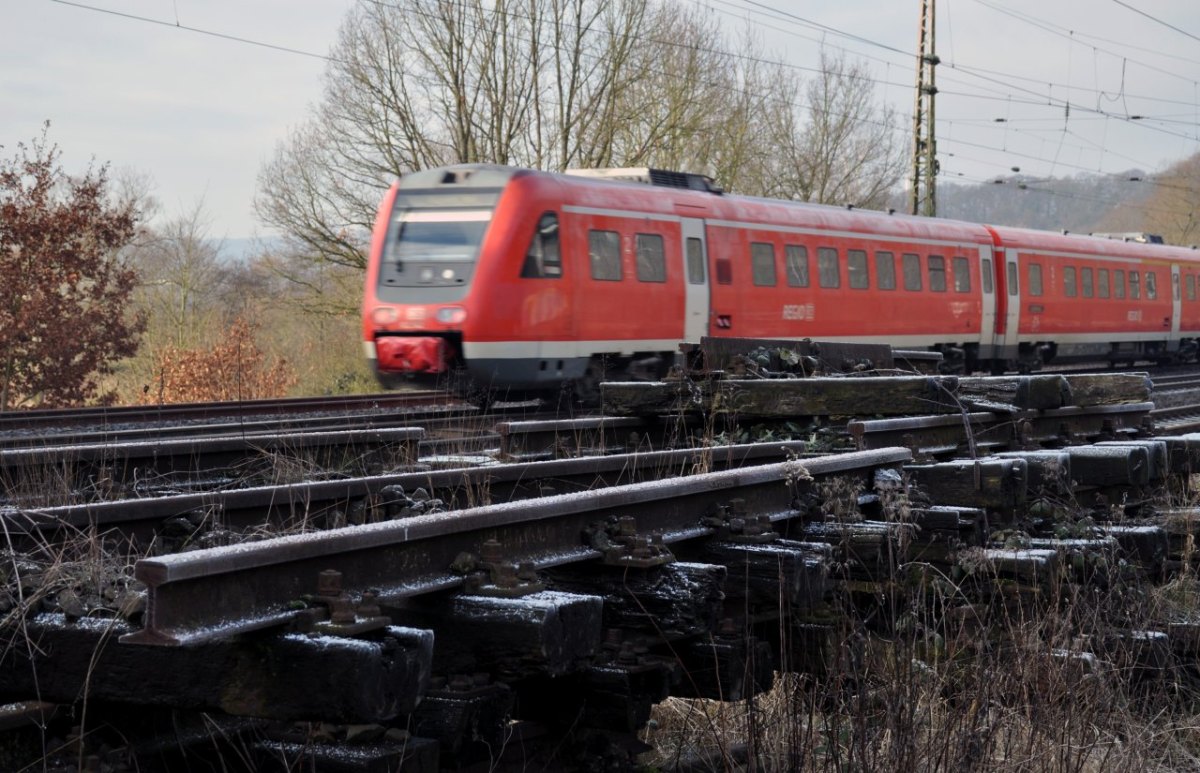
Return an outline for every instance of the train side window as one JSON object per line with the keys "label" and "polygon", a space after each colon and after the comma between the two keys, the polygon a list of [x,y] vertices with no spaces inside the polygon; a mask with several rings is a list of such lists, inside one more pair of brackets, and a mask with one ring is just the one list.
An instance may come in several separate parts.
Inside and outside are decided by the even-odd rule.
{"label": "train side window", "polygon": [[689,237],[686,241],[688,280],[690,284],[703,284],[705,280],[705,265],[702,242],[699,238]]}
{"label": "train side window", "polygon": [[724,285],[729,285],[733,283],[732,270],[732,262],[727,258],[718,258],[715,262],[715,271],[717,283]]}
{"label": "train side window", "polygon": [[636,271],[638,280],[645,282],[666,282],[666,272],[664,244],[661,234],[635,234],[636,260]]}
{"label": "train side window", "polygon": [[1129,298],[1132,300],[1136,300],[1140,299],[1140,276],[1136,270],[1131,270],[1129,273]]}
{"label": "train side window", "polygon": [[952,262],[953,278],[955,291],[961,293],[969,293],[971,290],[971,284],[968,259],[964,257],[953,257]]}
{"label": "train side window", "polygon": [[935,255],[930,255],[928,258],[929,286],[930,290],[936,292],[945,292],[947,288],[946,277],[945,260],[943,256]]}
{"label": "train side window", "polygon": [[540,218],[530,243],[522,269],[520,274],[521,278],[561,278],[562,270],[559,242],[558,217],[554,212],[546,212]]}
{"label": "train side window", "polygon": [[1153,300],[1157,298],[1156,280],[1156,274],[1153,272],[1145,272],[1145,285],[1146,299]]}
{"label": "train side window", "polygon": [[818,272],[819,286],[823,288],[840,288],[840,272],[838,264],[838,251],[834,248],[821,246],[818,250]]}
{"label": "train side window", "polygon": [[896,290],[895,258],[892,252],[883,251],[875,252],[876,264],[876,275],[878,288],[884,290]]}
{"label": "train side window", "polygon": [[1076,268],[1072,266],[1067,266],[1063,268],[1064,282],[1064,295],[1067,297],[1076,297],[1078,293],[1077,282],[1077,275]]}
{"label": "train side window", "polygon": [[1027,278],[1029,294],[1032,296],[1043,296],[1043,281],[1042,268],[1041,264],[1035,263],[1030,263],[1027,270],[1028,278]]}
{"label": "train side window", "polygon": [[1090,298],[1094,296],[1094,288],[1093,269],[1089,267],[1085,267],[1081,269],[1081,287],[1083,297]]}
{"label": "train side window", "polygon": [[596,280],[609,281],[621,281],[622,275],[620,249],[620,237],[618,233],[613,231],[589,230],[589,253],[592,278]]}
{"label": "train side window", "polygon": [[1186,276],[1185,288],[1186,294],[1186,299],[1190,301],[1194,301],[1197,299],[1196,286],[1196,277],[1193,273]]}
{"label": "train side window", "polygon": [[902,271],[904,283],[904,289],[911,291],[920,291],[922,288],[922,282],[920,258],[918,255],[911,253],[905,253],[902,257]]}
{"label": "train side window", "polygon": [[869,281],[867,253],[862,250],[848,250],[847,255],[848,277],[849,286],[854,289],[869,289]]}
{"label": "train side window", "polygon": [[983,258],[981,261],[981,269],[983,289],[986,294],[991,294],[994,288],[993,279],[993,264],[991,258]]}
{"label": "train side window", "polygon": [[768,243],[751,242],[751,263],[753,284],[757,286],[773,286],[777,285],[774,246]]}
{"label": "train side window", "polygon": [[806,247],[799,245],[785,245],[785,258],[787,281],[788,286],[797,287],[809,287],[809,277],[808,256]]}
{"label": "train side window", "polygon": [[1100,298],[1110,298],[1110,274],[1108,269],[1097,269],[1097,296]]}
{"label": "train side window", "polygon": [[1114,270],[1113,275],[1113,297],[1117,299],[1121,299],[1125,298],[1126,293],[1125,274],[1124,270]]}

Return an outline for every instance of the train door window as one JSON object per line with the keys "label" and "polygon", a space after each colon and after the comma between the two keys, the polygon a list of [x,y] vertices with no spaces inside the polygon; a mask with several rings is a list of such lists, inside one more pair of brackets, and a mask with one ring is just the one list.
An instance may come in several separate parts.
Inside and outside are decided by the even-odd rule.
{"label": "train door window", "polygon": [[1097,296],[1100,298],[1110,298],[1110,273],[1108,269],[1097,269]]}
{"label": "train door window", "polygon": [[821,246],[818,250],[818,272],[819,286],[823,288],[835,288],[840,287],[840,272],[838,262],[838,251],[834,248]]}
{"label": "train door window", "polygon": [[983,258],[981,261],[981,268],[983,289],[986,294],[991,294],[994,288],[993,279],[993,264],[991,258]]}
{"label": "train door window", "polygon": [[1077,272],[1075,267],[1071,266],[1067,266],[1063,268],[1064,282],[1064,295],[1067,297],[1076,297],[1078,293],[1077,280]]}
{"label": "train door window", "polygon": [[751,247],[751,263],[753,284],[759,286],[773,286],[777,285],[774,246],[769,243],[752,242]]}
{"label": "train door window", "polygon": [[1131,270],[1128,275],[1129,277],[1129,298],[1133,300],[1137,300],[1141,298],[1140,287],[1140,276],[1136,270]]}
{"label": "train door window", "polygon": [[541,216],[527,252],[520,276],[524,278],[559,278],[562,272],[558,231],[558,218],[554,212],[546,212]]}
{"label": "train door window", "polygon": [[1081,270],[1081,286],[1083,298],[1090,298],[1094,296],[1094,284],[1093,269],[1090,267],[1083,267]]}
{"label": "train door window", "polygon": [[589,253],[592,278],[596,280],[609,281],[618,281],[622,279],[620,247],[620,237],[618,233],[613,231],[589,230]]}
{"label": "train door window", "polygon": [[1030,296],[1043,296],[1043,276],[1041,264],[1031,262],[1028,266],[1027,275],[1028,289]]}
{"label": "train door window", "polygon": [[688,280],[690,284],[703,284],[705,280],[705,265],[702,242],[699,238],[689,237],[686,241]]}
{"label": "train door window", "polygon": [[635,234],[636,260],[636,271],[638,280],[645,282],[666,282],[666,271],[664,245],[662,236],[657,234],[640,234]]}
{"label": "train door window", "polygon": [[1113,275],[1113,297],[1117,299],[1121,299],[1125,298],[1126,293],[1125,274],[1124,270],[1114,270]]}
{"label": "train door window", "polygon": [[1196,277],[1193,273],[1186,276],[1185,288],[1186,294],[1186,299],[1190,301],[1194,301],[1197,299],[1196,286]]}
{"label": "train door window", "polygon": [[1180,286],[1179,275],[1176,273],[1172,273],[1172,277],[1173,299],[1177,301],[1180,300],[1181,295],[1180,290]]}
{"label": "train door window", "polygon": [[894,290],[896,287],[895,260],[892,252],[880,251],[875,253],[877,285],[879,289],[888,290]]}
{"label": "train door window", "polygon": [[1145,285],[1146,299],[1153,300],[1157,298],[1156,280],[1156,274],[1153,272],[1145,272]]}
{"label": "train door window", "polygon": [[869,286],[868,263],[867,253],[862,250],[848,250],[847,255],[848,278],[849,286],[854,289],[867,289]]}
{"label": "train door window", "polygon": [[1019,290],[1017,265],[1015,260],[1008,260],[1006,266],[1006,274],[1008,295],[1013,296],[1018,295]]}
{"label": "train door window", "polygon": [[964,257],[953,257],[952,262],[953,278],[955,291],[961,293],[967,293],[971,291],[971,284],[968,259]]}
{"label": "train door window", "polygon": [[947,287],[946,278],[945,260],[943,256],[931,255],[928,258],[929,286],[930,290],[936,292],[945,292]]}
{"label": "train door window", "polygon": [[787,281],[788,286],[797,287],[809,287],[809,276],[808,257],[806,247],[798,245],[785,245],[785,258]]}
{"label": "train door window", "polygon": [[905,290],[914,291],[920,291],[922,288],[922,282],[920,258],[917,254],[907,253],[902,255],[902,270]]}

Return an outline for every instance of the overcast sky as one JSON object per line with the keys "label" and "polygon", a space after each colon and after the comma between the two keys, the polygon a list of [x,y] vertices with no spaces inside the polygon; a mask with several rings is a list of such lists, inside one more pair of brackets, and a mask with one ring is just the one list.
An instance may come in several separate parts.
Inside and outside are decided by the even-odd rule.
{"label": "overcast sky", "polygon": [[[80,0],[79,4],[40,0],[0,0],[0,154],[11,156],[17,142],[33,139],[46,119],[69,171],[80,171],[92,158],[149,178],[166,218],[193,208],[202,198],[215,239],[268,235],[255,220],[252,205],[258,170],[320,98],[325,60],[343,16],[356,0]],[[1200,2],[1188,0],[938,0],[938,140],[944,181],[985,181],[1019,167],[1023,174],[1039,177],[1139,168],[1154,171],[1200,150]],[[764,43],[753,55],[782,57],[799,68],[813,67],[821,45],[844,49],[867,62],[879,84],[878,95],[911,122],[919,0],[667,0],[706,8],[733,32],[750,23]],[[232,40],[228,36],[296,51],[288,52]]]}

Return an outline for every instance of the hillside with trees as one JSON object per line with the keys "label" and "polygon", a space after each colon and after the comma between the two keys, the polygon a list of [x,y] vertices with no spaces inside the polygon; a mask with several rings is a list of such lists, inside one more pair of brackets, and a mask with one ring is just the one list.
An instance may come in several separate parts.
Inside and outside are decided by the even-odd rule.
{"label": "hillside with trees", "polygon": [[[1077,232],[1142,230],[1140,216],[1153,189],[1143,181],[1147,173],[1136,170],[1112,175],[1086,174],[1060,178],[1031,178],[1017,174],[998,178],[988,183],[961,183],[941,181],[938,188],[939,216],[952,219],[1055,231],[1066,230]],[[1132,210],[1134,217],[1120,218],[1120,214]]]}

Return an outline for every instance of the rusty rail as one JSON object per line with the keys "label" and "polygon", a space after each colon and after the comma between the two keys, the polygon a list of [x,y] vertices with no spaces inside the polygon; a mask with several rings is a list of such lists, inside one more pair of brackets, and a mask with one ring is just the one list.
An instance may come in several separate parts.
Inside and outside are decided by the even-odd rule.
{"label": "rusty rail", "polygon": [[772,521],[788,520],[799,514],[791,508],[792,491],[786,483],[800,475],[822,476],[901,465],[912,457],[906,449],[885,449],[731,470],[434,515],[142,560],[135,566],[135,576],[149,587],[149,596],[144,629],[123,640],[149,644],[188,645],[281,624],[292,618],[291,604],[313,590],[320,572],[331,569],[341,572],[345,588],[355,595],[374,588],[385,603],[461,585],[462,577],[449,569],[461,554],[481,552],[485,542],[496,539],[503,547],[503,560],[545,568],[599,557],[603,554],[583,536],[611,518],[633,517],[638,534],[655,535],[665,544],[711,534],[715,529],[701,525],[701,518],[715,506],[735,498],[743,500],[750,512],[771,514]]}

